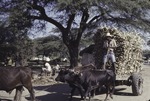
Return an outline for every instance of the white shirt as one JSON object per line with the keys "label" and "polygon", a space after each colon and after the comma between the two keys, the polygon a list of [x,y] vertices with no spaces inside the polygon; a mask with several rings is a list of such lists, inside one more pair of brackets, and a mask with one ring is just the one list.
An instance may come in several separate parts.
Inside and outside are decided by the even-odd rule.
{"label": "white shirt", "polygon": [[106,48],[108,48],[110,50],[107,52],[112,51],[113,51],[113,48],[117,47],[116,41],[113,39],[112,39],[109,44],[108,40],[104,41],[103,47]]}
{"label": "white shirt", "polygon": [[52,71],[52,69],[49,63],[47,63],[46,61],[45,66],[48,71]]}

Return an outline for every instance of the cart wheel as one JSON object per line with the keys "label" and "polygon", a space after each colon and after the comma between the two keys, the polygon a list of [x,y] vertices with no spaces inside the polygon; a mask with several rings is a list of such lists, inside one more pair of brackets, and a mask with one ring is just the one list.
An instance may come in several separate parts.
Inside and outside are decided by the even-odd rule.
{"label": "cart wheel", "polygon": [[141,76],[137,73],[133,73],[132,76],[132,91],[135,96],[141,95],[143,92],[143,80]]}

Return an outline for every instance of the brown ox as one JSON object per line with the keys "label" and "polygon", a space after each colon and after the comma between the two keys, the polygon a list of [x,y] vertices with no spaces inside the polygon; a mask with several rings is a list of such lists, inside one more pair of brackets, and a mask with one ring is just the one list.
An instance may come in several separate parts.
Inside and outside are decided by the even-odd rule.
{"label": "brown ox", "polygon": [[72,89],[71,90],[70,101],[72,100],[72,97],[75,91],[75,89],[78,89],[80,93],[81,97],[82,100],[83,98],[83,92],[84,90],[81,83],[78,82],[78,77],[77,79],[78,75],[77,74],[77,78],[75,73],[78,73],[76,74],[83,72],[95,69],[97,68],[92,64],[88,64],[88,65],[77,67],[74,68],[74,70],[67,69],[65,68],[64,70],[64,68],[60,70],[56,78],[54,79],[57,81],[63,82],[67,82]]}
{"label": "brown ox", "polygon": [[9,93],[12,93],[10,92],[14,89],[16,89],[16,93],[14,99],[14,101],[21,101],[21,97],[23,89],[23,85],[29,92],[31,97],[31,101],[35,101],[35,97],[32,84],[31,81],[31,69],[26,67],[15,67],[17,68],[13,67],[0,67],[0,90],[3,90]]}

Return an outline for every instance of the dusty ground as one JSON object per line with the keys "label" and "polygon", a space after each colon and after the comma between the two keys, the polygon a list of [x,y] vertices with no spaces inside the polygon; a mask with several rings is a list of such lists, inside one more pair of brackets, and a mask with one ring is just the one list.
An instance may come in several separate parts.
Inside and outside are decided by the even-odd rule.
{"label": "dusty ground", "polygon": [[[50,81],[49,80],[49,84],[42,84],[40,85],[34,84],[35,93],[36,97],[36,99],[43,101],[68,101],[69,94],[70,90],[69,86],[66,84],[58,83],[56,84]],[[150,99],[150,65],[143,65],[143,69],[141,73],[144,80],[144,86],[143,90],[144,90],[142,95],[140,96],[133,96],[132,93],[131,87],[125,86],[117,86],[115,89],[114,99],[110,99],[109,97],[108,101],[149,101]],[[7,93],[3,91],[0,91],[0,101],[11,101],[13,100],[14,92],[16,91],[13,91],[10,95]],[[101,95],[97,95],[91,100],[94,101],[103,101],[105,97],[105,94],[99,94]],[[24,90],[22,97],[22,101],[26,101],[30,100],[29,95],[29,94],[26,89]],[[73,101],[80,101],[78,94],[77,94],[73,97]]]}

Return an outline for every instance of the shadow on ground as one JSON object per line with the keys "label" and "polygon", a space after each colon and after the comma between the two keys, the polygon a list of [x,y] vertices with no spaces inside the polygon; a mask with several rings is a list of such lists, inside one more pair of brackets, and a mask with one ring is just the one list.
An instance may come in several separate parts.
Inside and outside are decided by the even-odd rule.
{"label": "shadow on ground", "polygon": [[134,96],[132,92],[122,92],[127,89],[125,88],[116,88],[114,94],[114,95],[125,96]]}
{"label": "shadow on ground", "polygon": [[[37,86],[33,88],[38,92],[35,93],[36,97],[37,100],[40,101],[69,101],[70,93],[71,89],[68,84],[53,84],[55,85]],[[125,96],[133,96],[133,94],[129,92],[130,93],[122,92],[127,89],[126,88],[119,88],[115,89],[114,95]],[[81,101],[80,99],[80,95],[79,94],[77,90],[76,89],[75,96],[79,96],[79,97],[73,97],[72,101]],[[102,88],[100,92],[96,92],[96,95],[103,94],[107,93],[106,92],[105,88]],[[46,94],[45,94],[38,96],[38,93],[40,93],[40,91],[44,91],[48,93]],[[101,100],[92,98],[91,101],[103,101]],[[28,97],[25,98],[28,100],[30,100],[30,98]]]}
{"label": "shadow on ground", "polygon": [[[39,92],[36,92],[35,95],[37,100],[42,101],[68,101],[70,96],[70,93],[71,89],[68,84],[55,84],[53,85],[39,86],[34,87],[35,90]],[[41,92],[39,91],[45,91],[48,93],[40,96],[36,96],[37,95],[39,94],[36,94]],[[80,98],[73,98],[73,101],[80,101]],[[27,97],[25,98],[29,100],[31,98]],[[75,95],[78,95],[78,93],[75,93]]]}
{"label": "shadow on ground", "polygon": [[13,100],[5,99],[0,99],[0,101],[11,101]]}

